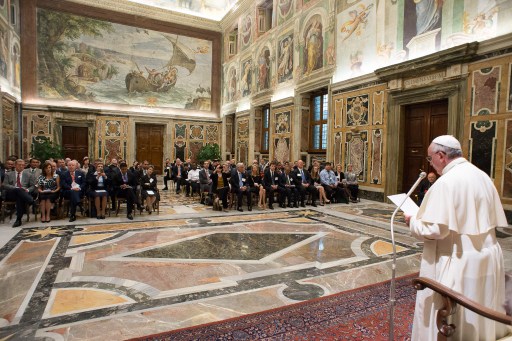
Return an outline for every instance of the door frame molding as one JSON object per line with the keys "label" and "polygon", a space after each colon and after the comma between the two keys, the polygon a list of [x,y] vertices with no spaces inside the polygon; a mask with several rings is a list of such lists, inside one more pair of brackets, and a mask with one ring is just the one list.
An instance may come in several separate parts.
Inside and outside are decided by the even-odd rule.
{"label": "door frame molding", "polygon": [[[63,139],[62,134],[63,134],[62,129],[63,126],[77,127],[86,128],[88,129],[88,142],[87,140],[89,158],[94,159],[96,158],[95,151],[95,145],[96,137],[95,139],[96,125],[96,121],[89,120],[71,119],[68,117],[63,118],[55,118],[54,135],[54,140],[58,145],[62,146]],[[76,160],[81,163],[82,163],[82,160]]]}
{"label": "door frame molding", "polygon": [[[163,167],[163,161],[165,161],[166,155],[165,157],[166,150],[170,150],[171,132],[172,121],[165,119],[160,120],[152,117],[150,122],[141,118],[132,118],[132,119],[129,125],[129,136],[134,136],[133,142],[131,146],[129,154],[131,153],[131,163],[136,160],[137,152],[137,146],[136,125],[144,125],[159,126],[163,127],[163,135],[162,158],[162,163],[161,167]],[[141,159],[136,161],[141,162]]]}
{"label": "door frame molding", "polygon": [[396,194],[402,185],[404,154],[404,146],[405,138],[404,134],[405,120],[405,106],[407,105],[433,101],[448,98],[448,133],[462,141],[464,129],[464,107],[467,91],[467,76],[454,80],[445,82],[431,86],[406,90],[397,90],[388,92],[388,105],[387,132],[386,136],[387,144],[386,152],[387,156],[386,161],[386,179],[384,193],[385,198],[389,195]]}

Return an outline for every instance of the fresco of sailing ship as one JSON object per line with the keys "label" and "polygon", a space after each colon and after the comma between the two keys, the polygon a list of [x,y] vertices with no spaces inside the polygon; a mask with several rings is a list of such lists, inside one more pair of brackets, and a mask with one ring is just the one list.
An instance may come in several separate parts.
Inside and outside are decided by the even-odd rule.
{"label": "fresco of sailing ship", "polygon": [[178,77],[178,66],[188,70],[188,76],[193,72],[196,66],[195,55],[191,49],[178,41],[178,36],[175,37],[164,36],[172,44],[173,50],[172,55],[169,61],[164,67],[159,70],[145,67],[148,76],[144,76],[144,71],[140,69],[138,65],[134,62],[137,69],[132,71],[126,75],[125,82],[128,93],[145,92],[158,92],[162,93],[169,92],[176,84]]}

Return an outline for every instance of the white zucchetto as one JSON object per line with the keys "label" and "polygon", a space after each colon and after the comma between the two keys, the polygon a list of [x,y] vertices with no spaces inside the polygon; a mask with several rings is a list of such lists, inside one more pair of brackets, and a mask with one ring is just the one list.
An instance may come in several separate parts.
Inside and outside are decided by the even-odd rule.
{"label": "white zucchetto", "polygon": [[454,149],[461,150],[461,145],[459,141],[454,137],[451,135],[443,135],[435,138],[432,142],[440,145],[448,147]]}

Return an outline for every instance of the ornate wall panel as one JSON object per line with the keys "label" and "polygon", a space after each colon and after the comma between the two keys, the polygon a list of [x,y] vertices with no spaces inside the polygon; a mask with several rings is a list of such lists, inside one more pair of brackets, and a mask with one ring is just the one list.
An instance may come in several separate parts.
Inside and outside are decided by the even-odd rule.
{"label": "ornate wall panel", "polygon": [[342,160],[342,143],[343,145],[342,136],[342,132],[338,132],[335,134],[334,141],[334,152],[333,159],[334,165],[336,165],[341,164]]}
{"label": "ornate wall panel", "polygon": [[23,152],[24,150],[23,156],[24,158],[28,157],[33,145],[33,144],[42,142],[44,140],[48,140],[53,141],[53,130],[55,125],[51,113],[40,111],[29,112],[25,111],[23,113]]}
{"label": "ornate wall panel", "polygon": [[501,82],[501,67],[498,66],[494,67],[483,68],[473,72],[472,93],[472,98],[473,100],[471,114],[474,116],[496,114],[498,109],[498,101],[499,89]]}
{"label": "ornate wall panel", "polygon": [[368,141],[368,131],[362,131],[358,133],[354,133],[350,132],[346,134],[346,140],[345,170],[349,164],[351,164],[355,173],[360,175],[358,177],[359,181],[365,182],[367,177],[367,169],[366,165],[367,163]]}
{"label": "ornate wall panel", "polygon": [[293,106],[283,106],[285,107],[272,108],[270,122],[270,142],[269,158],[277,160],[278,162],[291,161],[293,153],[292,152],[292,144],[293,139],[292,124],[291,125],[292,120]]}
{"label": "ornate wall panel", "polygon": [[122,117],[98,117],[96,123],[96,137],[95,154],[97,158],[101,158],[106,162],[113,158],[122,159],[126,159],[128,152],[130,138],[128,134],[129,126],[128,118]]}
{"label": "ornate wall panel", "polygon": [[262,115],[261,108],[259,108],[255,110],[254,121],[255,132],[254,151],[258,153],[261,149],[262,130],[260,128],[262,125]]}
{"label": "ornate wall panel", "polygon": [[15,144],[16,139],[15,132],[17,126],[16,121],[16,117],[14,113],[14,104],[11,102],[4,99],[2,102],[2,115],[3,119],[2,126],[2,133],[3,147],[4,149],[1,154],[0,157],[1,160],[6,160],[8,156],[12,154],[17,153],[16,149]]}
{"label": "ornate wall panel", "polygon": [[248,164],[248,157],[249,135],[249,117],[245,116],[237,119],[236,142],[236,157],[235,155],[236,160],[242,162],[246,165]]}
{"label": "ornate wall panel", "polygon": [[227,153],[232,153],[234,152],[233,139],[234,138],[233,133],[233,117],[232,115],[228,115],[225,119],[226,119],[226,124],[225,122],[226,130],[225,134],[226,136],[226,145],[225,149]]}
{"label": "ornate wall panel", "polygon": [[377,91],[373,93],[372,104],[373,102],[373,108],[372,117],[373,115],[372,123],[375,125],[382,125],[384,122],[384,91]]}
{"label": "ornate wall panel", "polygon": [[497,121],[477,121],[471,123],[470,142],[470,161],[476,166],[486,173],[492,178],[494,178],[495,158],[497,131]]}
{"label": "ornate wall panel", "polygon": [[172,138],[172,152],[171,158],[174,159],[178,158],[183,161],[190,158],[192,162],[197,162],[202,161],[197,159],[197,155],[202,147],[207,144],[215,143],[220,146],[220,135],[221,125],[218,123],[213,123],[203,124],[196,122],[176,120],[172,125],[173,129]]}
{"label": "ornate wall panel", "polygon": [[336,164],[342,164],[345,172],[348,164],[352,164],[355,171],[359,173],[359,181],[370,187],[380,187],[384,184],[385,144],[386,124],[385,120],[387,107],[386,102],[387,94],[385,84],[380,84],[344,93],[332,94],[332,105],[334,112],[329,130],[329,134],[333,136],[332,141],[333,145],[328,158]]}
{"label": "ornate wall panel", "polygon": [[362,95],[348,98],[346,104],[346,121],[347,126],[357,126],[368,125],[369,97],[366,93]]}
{"label": "ornate wall panel", "polygon": [[309,120],[310,110],[308,109],[304,109],[303,107],[302,111],[301,132],[301,152],[307,152],[307,151],[309,147],[309,132],[310,134],[309,125]]}
{"label": "ornate wall panel", "polygon": [[370,181],[374,184],[382,184],[382,164],[383,152],[382,148],[383,142],[382,129],[376,129],[372,131],[372,145],[371,166]]}
{"label": "ornate wall panel", "polygon": [[504,169],[503,184],[502,193],[503,197],[512,199],[512,120],[506,120],[506,131],[505,142]]}
{"label": "ornate wall panel", "polygon": [[343,126],[344,106],[344,100],[345,99],[341,98],[340,99],[336,99],[334,102],[334,127],[335,129],[340,128]]}

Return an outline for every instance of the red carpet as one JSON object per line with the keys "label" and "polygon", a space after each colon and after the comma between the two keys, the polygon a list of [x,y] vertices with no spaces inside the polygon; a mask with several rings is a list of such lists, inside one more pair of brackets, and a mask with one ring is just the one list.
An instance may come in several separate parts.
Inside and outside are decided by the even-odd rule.
{"label": "red carpet", "polygon": [[[138,338],[131,340],[174,340],[325,340],[388,340],[389,298],[389,281],[340,293],[275,309],[221,321]],[[395,334],[394,340],[409,340],[411,334],[416,292],[411,283],[412,279],[419,275],[415,274],[396,279]]]}

